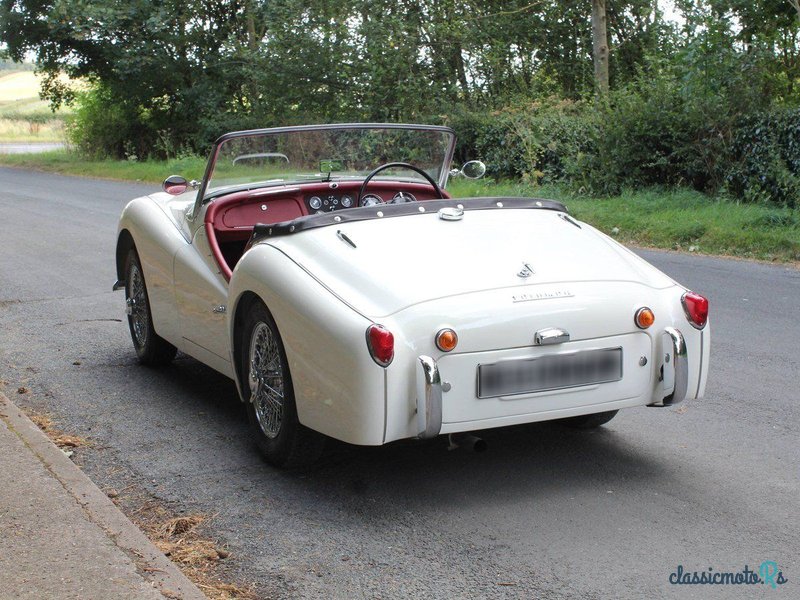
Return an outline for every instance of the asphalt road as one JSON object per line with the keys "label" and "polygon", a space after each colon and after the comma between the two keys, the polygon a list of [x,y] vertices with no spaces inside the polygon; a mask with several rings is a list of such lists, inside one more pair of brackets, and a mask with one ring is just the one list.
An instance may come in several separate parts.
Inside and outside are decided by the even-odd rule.
{"label": "asphalt road", "polygon": [[35,142],[21,142],[17,143],[0,143],[0,154],[9,154],[32,153],[47,152],[64,148],[64,143],[58,142],[43,142],[39,143]]}
{"label": "asphalt road", "polygon": [[[122,292],[111,293],[116,218],[127,199],[148,192],[152,187],[0,169],[0,373],[15,401],[50,411],[67,431],[92,438],[95,446],[80,453],[84,469],[101,487],[134,482],[176,509],[211,514],[210,532],[230,547],[236,578],[255,583],[262,598],[627,598],[800,597],[800,492],[799,485],[800,271],[793,268],[645,250],[639,253],[673,277],[710,298],[713,333],[711,371],[705,400],[688,402],[677,409],[628,409],[601,430],[585,434],[543,424],[485,432],[488,452],[448,451],[445,439],[377,448],[337,447],[321,465],[307,473],[283,473],[260,460],[232,383],[188,357],[180,357],[169,369],[153,370],[137,366],[124,319]],[[667,579],[675,569],[729,571],[758,567],[764,560],[776,560],[790,582],[775,592],[766,586],[672,586]],[[29,386],[30,394],[16,395],[18,385]]]}

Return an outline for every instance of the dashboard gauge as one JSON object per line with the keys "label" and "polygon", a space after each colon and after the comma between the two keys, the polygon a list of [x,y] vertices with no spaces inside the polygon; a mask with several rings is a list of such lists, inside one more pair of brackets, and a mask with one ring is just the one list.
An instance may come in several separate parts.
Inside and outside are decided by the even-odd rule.
{"label": "dashboard gauge", "polygon": [[353,200],[351,196],[347,195],[343,195],[340,201],[342,207],[346,208],[350,208],[353,204]]}
{"label": "dashboard gauge", "polygon": [[361,206],[373,206],[383,204],[383,200],[378,196],[374,194],[367,194],[361,198]]}
{"label": "dashboard gauge", "polygon": [[412,194],[408,192],[400,191],[394,195],[391,201],[392,204],[396,204],[409,202],[413,202],[417,201],[416,197]]}
{"label": "dashboard gauge", "polygon": [[317,210],[322,206],[322,202],[321,198],[317,196],[314,196],[309,199],[309,204],[312,209]]}

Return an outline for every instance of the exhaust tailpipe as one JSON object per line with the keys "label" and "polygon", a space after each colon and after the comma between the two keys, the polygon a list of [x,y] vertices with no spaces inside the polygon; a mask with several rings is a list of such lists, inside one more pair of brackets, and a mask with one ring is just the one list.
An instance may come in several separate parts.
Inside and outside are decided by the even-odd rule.
{"label": "exhaust tailpipe", "polygon": [[482,452],[486,451],[488,447],[486,442],[483,439],[468,433],[451,433],[448,437],[449,443],[448,450],[454,450],[461,447],[471,449],[476,452]]}

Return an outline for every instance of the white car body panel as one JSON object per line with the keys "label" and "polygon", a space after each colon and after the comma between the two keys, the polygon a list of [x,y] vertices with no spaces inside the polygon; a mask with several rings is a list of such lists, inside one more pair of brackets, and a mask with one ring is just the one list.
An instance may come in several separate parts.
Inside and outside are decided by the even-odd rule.
{"label": "white car body panel", "polygon": [[[387,218],[343,224],[339,227],[324,227],[276,239],[271,243],[287,252],[300,264],[315,274],[330,289],[365,314],[379,318],[427,300],[498,288],[516,288],[527,283],[591,281],[599,278],[605,281],[639,281],[656,288],[670,287],[673,281],[643,261],[633,259],[615,243],[608,244],[605,237],[595,230],[581,229],[563,220],[553,210],[504,209],[469,212],[460,221],[442,221],[435,212],[399,218]],[[521,279],[516,274],[529,263],[535,272],[529,279]],[[337,237],[337,230],[344,233],[358,246],[354,249]]]}
{"label": "white car body panel", "polygon": [[[219,307],[226,306],[228,295],[227,283],[216,268],[210,250],[205,231],[199,227],[191,244],[187,244],[179,250],[174,259],[174,282],[176,299],[179,309],[182,338],[194,347],[194,352],[187,352],[226,375],[232,376],[228,335],[228,325],[225,313],[219,311]],[[203,354],[203,359],[195,354],[199,352]]]}

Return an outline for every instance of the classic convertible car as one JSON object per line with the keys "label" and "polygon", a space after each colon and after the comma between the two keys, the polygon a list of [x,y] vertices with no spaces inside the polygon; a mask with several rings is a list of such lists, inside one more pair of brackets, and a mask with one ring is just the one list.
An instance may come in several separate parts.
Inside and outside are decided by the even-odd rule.
{"label": "classic convertible car", "polygon": [[229,133],[216,140],[202,182],[168,177],[163,192],[130,201],[121,215],[116,253],[117,289],[124,288],[131,336],[140,361],[148,366],[168,363],[179,349],[235,381],[267,459],[280,467],[307,463],[320,454],[326,436],[361,445],[379,445],[405,438],[425,438],[557,418],[576,427],[598,427],[628,406],[668,406],[704,395],[710,342],[707,299],[683,287],[596,229],[573,218],[561,203],[538,198],[451,198],[445,189],[449,176],[480,176],[485,168],[477,160],[450,171],[456,137],[449,128],[417,125],[359,124],[277,128]]}

